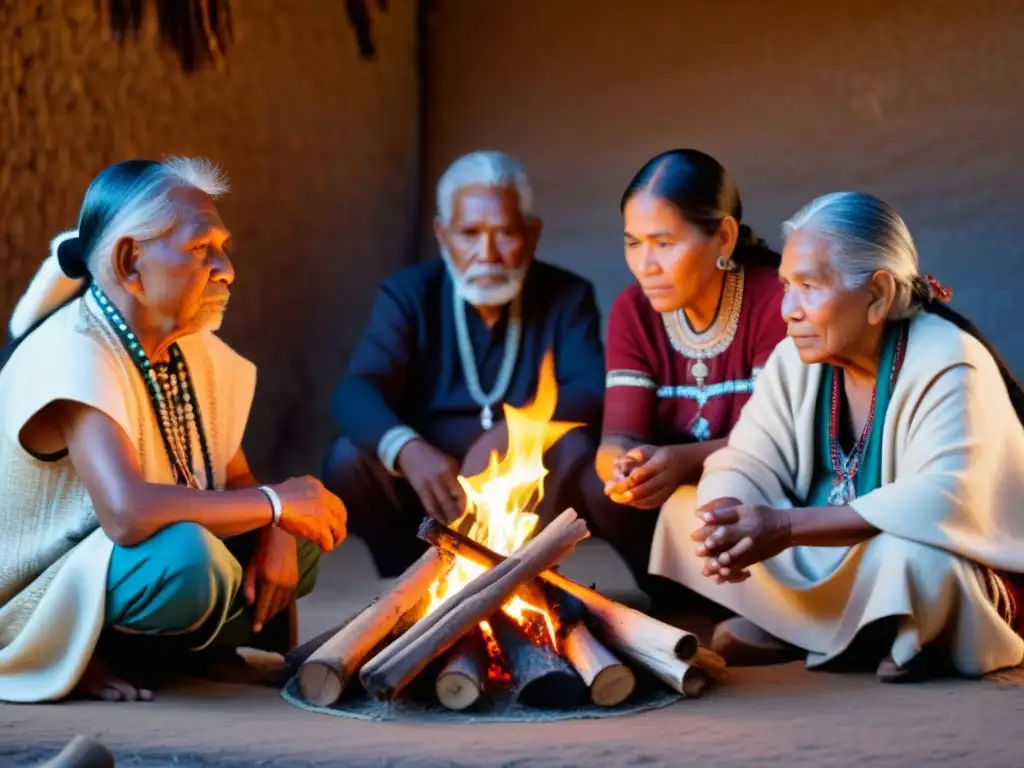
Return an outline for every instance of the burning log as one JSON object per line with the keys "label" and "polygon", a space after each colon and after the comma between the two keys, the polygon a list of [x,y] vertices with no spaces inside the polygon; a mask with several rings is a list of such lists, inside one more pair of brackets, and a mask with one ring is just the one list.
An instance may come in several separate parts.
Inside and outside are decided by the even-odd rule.
{"label": "burning log", "polygon": [[570,509],[564,512],[543,531],[513,554],[468,583],[463,590],[441,605],[437,610],[420,620],[408,631],[361,668],[360,679],[367,691],[379,699],[391,699],[413,680],[432,660],[451,647],[474,626],[496,613],[521,585],[530,580],[572,551],[576,544],[588,535],[585,522]]}
{"label": "burning log", "polygon": [[588,688],[591,702],[599,706],[614,706],[622,702],[633,693],[636,683],[635,675],[629,667],[623,664],[601,643],[591,633],[586,624],[586,609],[581,601],[538,580],[533,583],[543,595],[550,594],[552,599],[544,598],[549,611],[552,603],[560,622],[563,654],[576,670]]}
{"label": "burning log", "polygon": [[298,671],[298,682],[301,694],[310,703],[320,706],[329,706],[338,700],[364,660],[370,656],[375,647],[391,633],[403,618],[428,596],[430,586],[451,569],[454,558],[449,554],[432,547],[400,576],[396,584],[324,641],[322,635],[314,640],[318,645],[300,664]]}
{"label": "burning log", "polygon": [[[599,623],[601,632],[609,644],[640,663],[648,656],[686,661],[694,658],[699,646],[696,636],[612,600],[551,570],[545,570],[539,576],[544,582],[576,598]],[[493,567],[505,559],[476,542],[455,532],[428,518],[420,526],[419,537],[439,548],[485,567]]]}
{"label": "burning log", "polygon": [[520,704],[541,708],[569,708],[577,705],[587,696],[587,687],[572,666],[556,652],[550,643],[536,643],[531,640],[526,630],[504,612],[498,612],[489,620],[512,679],[516,699]]}
{"label": "burning log", "polygon": [[617,659],[614,655],[591,634],[581,619],[570,626],[565,635],[564,646],[564,653],[589,689],[591,701],[596,705],[608,707],[615,706],[626,700],[634,691],[636,682],[634,673]]}
{"label": "burning log", "polygon": [[455,645],[447,662],[437,678],[435,686],[435,692],[440,703],[447,708],[453,710],[463,710],[473,705],[480,697],[486,684],[489,666],[489,657],[484,639],[480,631],[474,630],[467,634]]}

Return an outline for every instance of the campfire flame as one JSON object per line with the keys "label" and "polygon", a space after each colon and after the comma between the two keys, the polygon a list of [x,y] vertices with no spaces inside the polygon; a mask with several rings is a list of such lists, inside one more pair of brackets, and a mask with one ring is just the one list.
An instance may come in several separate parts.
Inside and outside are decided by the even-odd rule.
{"label": "campfire flame", "polygon": [[[547,473],[542,461],[544,452],[569,431],[582,424],[552,421],[557,399],[557,385],[552,354],[548,351],[541,364],[536,396],[532,402],[520,409],[503,405],[508,433],[508,449],[503,459],[492,451],[488,467],[473,477],[457,477],[467,496],[467,507],[463,515],[453,526],[471,539],[504,556],[510,556],[523,545],[533,532],[539,518],[534,512],[543,498],[543,481]],[[485,568],[459,556],[451,572],[431,585],[428,614],[483,572]],[[503,611],[523,627],[538,620],[546,627],[550,644],[557,649],[556,617],[544,608],[530,603],[517,594],[503,606]],[[486,621],[480,624],[492,656],[497,643]]]}

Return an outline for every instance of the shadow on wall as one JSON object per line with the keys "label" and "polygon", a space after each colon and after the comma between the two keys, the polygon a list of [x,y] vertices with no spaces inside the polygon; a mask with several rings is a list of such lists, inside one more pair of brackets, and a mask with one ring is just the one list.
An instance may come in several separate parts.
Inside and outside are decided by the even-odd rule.
{"label": "shadow on wall", "polygon": [[0,309],[7,318],[57,232],[74,225],[85,186],[102,167],[126,158],[184,154],[208,156],[225,167],[234,189],[220,207],[234,238],[237,281],[223,336],[260,368],[257,396],[245,444],[255,471],[265,479],[316,471],[332,431],[325,415],[328,398],[368,315],[374,290],[385,276],[410,260],[416,209],[418,159],[415,3],[396,3],[373,20],[377,60],[360,60],[344,3],[328,0],[284,4],[273,0],[234,1],[234,40],[223,71],[201,71],[185,77],[174,54],[159,47],[150,28],[138,42],[119,47],[107,37],[91,0],[28,0],[0,4],[0,208],[5,214],[0,242],[5,268],[0,286]]}

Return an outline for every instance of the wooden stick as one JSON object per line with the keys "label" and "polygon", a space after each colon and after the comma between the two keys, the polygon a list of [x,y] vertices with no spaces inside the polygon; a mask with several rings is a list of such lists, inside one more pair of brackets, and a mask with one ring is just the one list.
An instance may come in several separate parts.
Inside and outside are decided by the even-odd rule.
{"label": "wooden stick", "polygon": [[319,646],[298,668],[298,681],[301,695],[313,705],[329,706],[338,700],[360,666],[382,640],[394,630],[399,621],[427,596],[431,585],[450,570],[454,562],[454,556],[432,547],[401,575],[392,587]]}
{"label": "wooden stick", "polygon": [[426,665],[457,642],[462,636],[481,621],[496,613],[521,584],[533,578],[572,551],[576,543],[587,535],[586,523],[569,508],[547,527],[514,554],[468,583],[461,592],[450,598],[435,611],[419,621],[408,631],[361,668],[360,679],[367,691],[379,699],[391,699],[413,680]]}
{"label": "wooden stick", "polygon": [[489,621],[511,676],[516,699],[522,705],[540,708],[568,708],[576,706],[587,696],[588,689],[575,669],[547,643],[535,644],[524,629],[503,611],[499,611]]}
{"label": "wooden stick", "polygon": [[[644,649],[646,653],[656,653],[686,661],[694,656],[699,646],[696,636],[610,599],[598,592],[577,583],[552,570],[545,570],[539,576],[544,582],[569,594],[582,602],[588,611],[599,623],[606,642],[625,653],[631,648]],[[427,518],[420,526],[419,537],[433,545],[485,567],[492,567],[501,562],[503,558],[485,547]]]}
{"label": "wooden stick", "polygon": [[697,652],[691,661],[692,665],[700,668],[706,672],[711,679],[716,680],[721,680],[725,678],[727,674],[727,666],[725,660],[720,655],[709,649],[701,647]]}
{"label": "wooden stick", "polygon": [[454,647],[446,664],[438,675],[435,685],[435,692],[440,703],[447,708],[453,710],[463,710],[477,702],[485,688],[490,660],[484,639],[480,631],[476,629],[469,632]]}
{"label": "wooden stick", "polygon": [[617,659],[614,655],[591,634],[582,620],[577,620],[565,634],[563,653],[588,687],[591,701],[598,706],[612,707],[620,704],[632,694],[635,688],[636,682],[634,673]]}
{"label": "wooden stick", "polygon": [[116,762],[111,752],[98,742],[78,734],[58,755],[40,766],[40,768],[114,768]]}
{"label": "wooden stick", "polygon": [[640,657],[631,657],[635,662],[647,670],[669,687],[688,698],[700,698],[709,683],[709,676],[706,671],[692,664],[667,655]]}

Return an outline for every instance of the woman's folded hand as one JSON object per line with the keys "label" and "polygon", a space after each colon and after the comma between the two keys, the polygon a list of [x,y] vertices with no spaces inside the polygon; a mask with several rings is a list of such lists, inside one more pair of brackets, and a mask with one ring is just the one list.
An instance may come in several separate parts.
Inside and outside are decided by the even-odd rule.
{"label": "woman's folded hand", "polygon": [[707,559],[704,575],[716,579],[720,583],[744,581],[750,575],[746,568],[775,556],[791,546],[791,528],[788,510],[760,505],[741,505],[718,506],[711,504],[697,511],[703,525],[691,534],[692,540],[698,543],[696,554]]}

